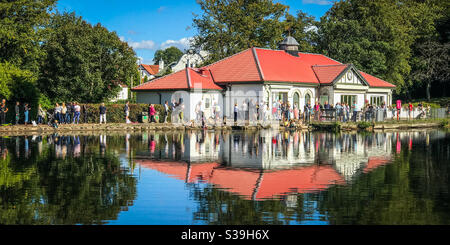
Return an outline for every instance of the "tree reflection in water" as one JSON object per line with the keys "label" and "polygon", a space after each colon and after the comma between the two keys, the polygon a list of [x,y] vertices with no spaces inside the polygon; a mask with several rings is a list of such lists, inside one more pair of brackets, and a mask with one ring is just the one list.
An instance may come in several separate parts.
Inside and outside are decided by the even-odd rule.
{"label": "tree reflection in water", "polygon": [[109,151],[98,153],[93,150],[99,146],[93,137],[71,136],[53,136],[26,137],[4,138],[0,139],[0,145],[2,153],[0,174],[0,223],[5,224],[103,224],[107,220],[116,219],[120,211],[127,209],[136,196],[136,179],[126,171],[121,168],[118,157],[113,153]]}
{"label": "tree reflection in water", "polygon": [[[160,177],[184,182],[184,186],[189,193],[188,199],[194,201],[195,209],[192,213],[192,223],[221,224],[336,224],[448,224],[450,219],[449,200],[449,166],[450,138],[448,133],[436,130],[407,132],[352,133],[341,134],[280,131],[229,132],[197,131],[176,132],[172,131],[109,135],[58,135],[0,138],[0,224],[106,224],[110,221],[119,219],[119,213],[127,209],[138,199],[137,192],[142,168],[161,173]],[[139,213],[139,217],[145,219],[145,213]],[[172,193],[170,187],[162,192]]]}

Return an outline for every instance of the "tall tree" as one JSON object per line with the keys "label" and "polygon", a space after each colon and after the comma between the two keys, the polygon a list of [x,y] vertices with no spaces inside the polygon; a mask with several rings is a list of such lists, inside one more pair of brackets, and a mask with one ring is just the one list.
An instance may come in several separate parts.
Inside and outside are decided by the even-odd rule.
{"label": "tall tree", "polygon": [[0,62],[7,62],[21,69],[28,70],[37,73],[39,69],[39,60],[43,54],[39,44],[42,39],[42,29],[48,21],[50,17],[50,13],[57,0],[18,0],[14,1],[8,0],[0,0]]}
{"label": "tall tree", "polygon": [[157,63],[161,60],[163,60],[166,65],[168,65],[179,60],[183,54],[183,52],[179,49],[177,47],[171,46],[171,47],[161,50],[161,49],[156,51],[153,60],[155,64],[159,64]]}
{"label": "tall tree", "polygon": [[302,11],[298,11],[296,16],[291,15],[287,14],[285,22],[286,21],[288,29],[284,32],[284,36],[290,35],[296,39],[299,44],[299,51],[304,52],[315,52],[315,49],[317,37],[317,27],[318,23],[313,16],[308,15]]}
{"label": "tall tree", "polygon": [[[450,80],[450,73],[449,69],[450,65],[450,43],[442,43],[435,41],[429,41],[417,46],[418,54],[415,65],[415,69],[412,73],[413,79],[416,81],[424,84],[426,89],[426,97],[429,102],[432,94],[430,92],[431,88],[431,84],[436,81],[447,82]],[[443,87],[445,88],[445,84]]]}
{"label": "tall tree", "polygon": [[119,83],[130,83],[132,78],[136,79],[138,75],[135,52],[126,43],[121,41],[115,32],[111,32],[99,24],[92,26],[74,13],[54,14],[47,31],[47,37],[42,46],[47,55],[41,68],[39,87],[48,97],[58,101],[100,102],[116,96],[119,89]]}
{"label": "tall tree", "polygon": [[287,23],[281,20],[287,15],[288,7],[279,3],[275,3],[271,0],[199,0],[198,2],[204,13],[200,16],[195,16],[193,20],[193,25],[198,31],[198,35],[194,37],[194,46],[199,49],[205,50],[210,53],[209,60],[205,63],[210,63],[221,59],[251,47],[277,48],[279,42],[283,39],[282,35],[287,29]]}
{"label": "tall tree", "polygon": [[435,31],[434,22],[438,17],[435,7],[435,0],[420,1],[412,0],[382,0],[378,1],[362,0],[337,1],[321,20],[319,27],[319,36],[318,47],[319,51],[345,63],[353,63],[360,69],[398,85],[397,92],[405,92],[410,84],[409,76],[411,68],[412,45],[420,38],[430,36]]}

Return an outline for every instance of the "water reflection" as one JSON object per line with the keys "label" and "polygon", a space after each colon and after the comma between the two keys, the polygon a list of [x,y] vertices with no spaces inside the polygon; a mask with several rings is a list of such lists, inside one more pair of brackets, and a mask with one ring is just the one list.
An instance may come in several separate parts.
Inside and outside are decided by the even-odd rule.
{"label": "water reflection", "polygon": [[86,137],[81,141],[82,136],[60,135],[55,134],[44,136],[0,138],[1,157],[0,162],[0,224],[104,224],[106,220],[117,219],[119,213],[131,205],[136,196],[136,180],[121,167],[117,157],[110,152],[101,150],[101,155],[93,151],[95,143],[92,137]]}
{"label": "water reflection", "polygon": [[[121,223],[120,215],[136,206],[139,212],[128,212],[132,219],[145,219],[144,223],[167,223],[157,213],[148,211],[154,208],[181,220],[178,209],[190,202],[193,210],[184,212],[190,223],[211,224],[318,224],[447,224],[449,215],[448,168],[450,147],[448,133],[439,131],[390,132],[360,134],[354,133],[339,134],[283,131],[265,131],[232,133],[208,131],[188,131],[184,133],[176,132],[147,132],[136,134],[61,135],[57,134],[0,138],[0,224],[105,224],[115,220]],[[174,205],[159,207],[165,197],[172,201],[169,193],[181,193],[188,192],[187,198]],[[147,181],[168,184],[144,186]],[[185,188],[178,189],[174,183],[181,183]],[[154,194],[159,187],[163,194]]]}
{"label": "water reflection", "polygon": [[[233,134],[202,131],[190,132],[185,135],[177,134],[159,134],[153,135],[149,138],[150,154],[140,151],[135,158],[146,158],[135,160],[142,166],[159,171],[187,183],[204,182],[212,184],[216,187],[239,195],[245,199],[258,200],[277,197],[291,193],[303,193],[323,190],[335,184],[342,185],[352,181],[359,174],[365,173],[390,162],[392,145],[389,139],[394,133],[388,133],[369,135],[348,134],[338,135],[326,133],[262,131],[248,134],[242,132]],[[155,147],[153,142],[158,142],[159,146]]]}

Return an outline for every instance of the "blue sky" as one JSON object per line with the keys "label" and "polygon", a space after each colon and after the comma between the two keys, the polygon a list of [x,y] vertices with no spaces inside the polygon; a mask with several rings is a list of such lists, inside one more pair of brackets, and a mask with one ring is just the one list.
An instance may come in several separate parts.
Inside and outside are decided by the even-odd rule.
{"label": "blue sky", "polygon": [[[121,0],[59,0],[57,4],[57,10],[70,12],[75,11],[77,15],[81,16],[86,20],[92,24],[100,23],[111,31],[115,31],[122,40],[128,42],[134,49],[138,57],[142,58],[144,64],[153,64],[153,56],[155,51],[159,49],[175,46],[183,50],[187,47],[189,38],[196,34],[195,29],[190,28],[194,13],[201,15],[201,10],[195,0],[131,0],[127,1]],[[294,15],[299,9],[319,19],[332,5],[332,1],[326,0],[276,0],[274,1],[290,6],[290,12]]]}

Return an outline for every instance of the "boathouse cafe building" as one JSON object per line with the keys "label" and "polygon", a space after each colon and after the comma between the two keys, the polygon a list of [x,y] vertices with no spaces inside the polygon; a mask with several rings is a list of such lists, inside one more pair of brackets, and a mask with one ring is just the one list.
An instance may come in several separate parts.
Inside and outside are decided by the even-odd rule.
{"label": "boathouse cafe building", "polygon": [[279,44],[279,50],[274,50],[259,48],[250,48],[211,64],[200,68],[187,67],[180,71],[155,79],[132,88],[136,95],[137,103],[160,104],[183,98],[185,120],[191,120],[196,118],[196,107],[201,106],[206,118],[211,116],[216,105],[220,106],[220,116],[226,116],[233,119],[234,104],[238,104],[239,110],[247,111],[250,103],[269,104],[270,109],[276,100],[289,101],[292,106],[296,105],[303,112],[304,105],[309,101],[312,106],[316,100],[322,103],[327,102],[334,105],[338,102],[351,104],[355,102],[359,108],[364,106],[365,101],[379,105],[384,102],[388,106],[392,101],[392,91],[396,86],[359,70],[351,64],[343,64],[324,55],[298,52],[298,42],[290,36]]}

